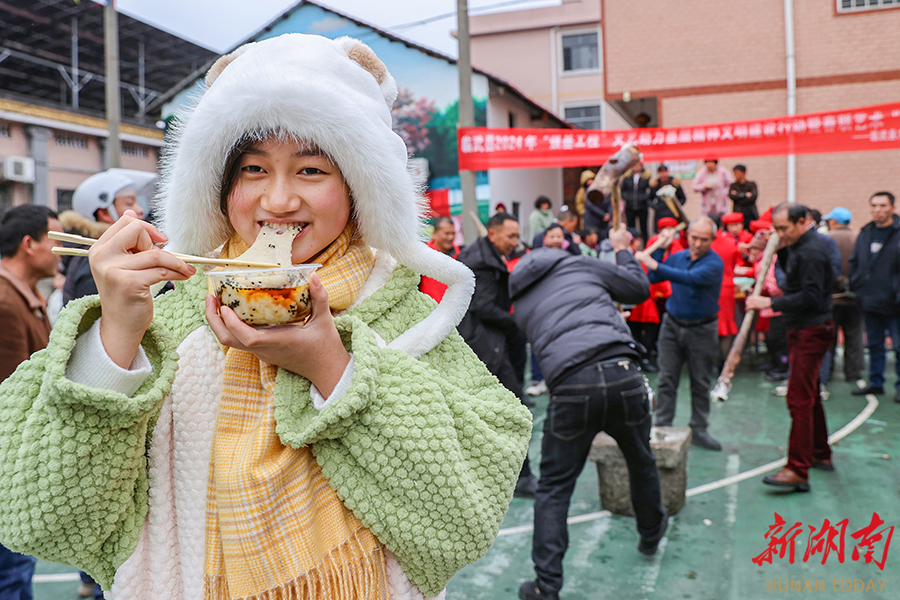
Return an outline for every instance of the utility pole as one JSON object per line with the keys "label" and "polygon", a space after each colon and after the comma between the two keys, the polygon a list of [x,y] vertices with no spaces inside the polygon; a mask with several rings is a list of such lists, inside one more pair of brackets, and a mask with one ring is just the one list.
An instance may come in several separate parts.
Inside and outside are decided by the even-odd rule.
{"label": "utility pole", "polygon": [[[790,117],[796,114],[796,77],[794,31],[793,14],[793,0],[784,0],[785,39],[786,49],[787,109],[787,113]],[[787,157],[787,202],[796,203],[796,155],[792,152]]]}
{"label": "utility pole", "polygon": [[104,10],[104,38],[106,85],[105,89],[106,101],[106,113],[109,135],[107,142],[107,168],[120,167],[120,143],[119,139],[120,117],[119,62],[117,15],[114,4],[114,0],[107,0]]}
{"label": "utility pole", "polygon": [[[471,127],[475,126],[471,81],[472,75],[470,55],[470,44],[467,0],[457,0],[458,32],[457,30],[458,48],[459,100],[458,107],[459,119],[458,128]],[[477,218],[478,212],[476,193],[476,173],[472,171],[465,171],[459,170],[460,181],[463,198],[463,215],[462,219],[464,240],[466,245],[474,243],[479,238],[477,226],[473,219]]]}

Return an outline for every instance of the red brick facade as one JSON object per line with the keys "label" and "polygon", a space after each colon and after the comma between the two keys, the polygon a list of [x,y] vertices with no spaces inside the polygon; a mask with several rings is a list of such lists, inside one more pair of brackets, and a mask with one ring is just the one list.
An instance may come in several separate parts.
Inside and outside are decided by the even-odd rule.
{"label": "red brick facade", "polygon": [[[785,115],[787,111],[787,93],[784,6],[783,0],[737,0],[727,3],[704,0],[686,2],[635,0],[627,3],[601,0],[605,92],[607,100],[620,100],[626,91],[632,98],[651,97],[658,100],[660,126],[669,127]],[[900,29],[900,11],[884,10],[838,15],[834,0],[793,0],[796,77],[796,113],[805,113],[900,101],[900,71],[896,53],[897,33]],[[797,201],[826,211],[839,204],[853,211],[855,229],[870,220],[866,201],[873,192],[886,189],[900,195],[900,178],[896,174],[900,151],[797,156]],[[757,181],[760,191],[760,210],[787,199],[787,161],[786,157],[748,158],[723,160],[725,166],[741,163],[748,165],[748,178]],[[689,194],[687,213],[692,216],[699,210],[697,196]],[[635,30],[640,32],[639,39],[654,43],[636,43]]]}

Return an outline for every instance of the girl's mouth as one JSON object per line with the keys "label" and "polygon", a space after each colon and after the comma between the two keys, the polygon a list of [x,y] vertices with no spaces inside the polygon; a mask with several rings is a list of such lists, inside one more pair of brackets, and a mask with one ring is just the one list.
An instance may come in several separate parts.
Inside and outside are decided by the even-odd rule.
{"label": "girl's mouth", "polygon": [[293,233],[294,237],[300,236],[307,227],[308,227],[309,223],[301,222],[289,222],[281,223],[269,221],[259,221],[257,224],[257,229],[261,229],[264,225],[270,228],[278,235],[282,235],[286,233]]}

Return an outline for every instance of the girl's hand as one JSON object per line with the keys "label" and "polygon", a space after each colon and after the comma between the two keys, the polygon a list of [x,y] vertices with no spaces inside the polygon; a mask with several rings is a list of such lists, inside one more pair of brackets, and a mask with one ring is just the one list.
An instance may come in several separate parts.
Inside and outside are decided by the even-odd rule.
{"label": "girl's hand", "polygon": [[328,295],[318,276],[314,273],[309,280],[311,304],[311,316],[304,325],[295,324],[258,328],[247,325],[228,306],[221,306],[215,296],[209,295],[206,300],[206,316],[212,330],[220,342],[226,346],[251,352],[261,360],[278,366],[309,379],[324,397],[328,398],[341,378],[350,360],[350,355],[344,347],[334,323],[328,303]]}
{"label": "girl's hand", "polygon": [[153,297],[149,287],[160,282],[171,280],[186,280],[196,272],[195,268],[156,246],[156,242],[164,242],[168,239],[152,225],[139,219],[134,211],[127,210],[121,218],[107,230],[89,250],[89,261],[101,301],[102,316],[101,325],[101,340],[108,355],[120,368],[129,368],[153,316]]}

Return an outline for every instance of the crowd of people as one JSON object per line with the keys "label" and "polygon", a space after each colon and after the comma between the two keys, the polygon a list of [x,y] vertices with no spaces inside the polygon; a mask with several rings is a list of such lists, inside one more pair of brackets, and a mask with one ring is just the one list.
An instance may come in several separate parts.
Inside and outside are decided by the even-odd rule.
{"label": "crowd of people", "polygon": [[[0,391],[0,588],[3,598],[30,599],[34,556],[84,569],[88,596],[97,584],[117,598],[438,598],[458,569],[479,559],[493,544],[525,458],[531,431],[531,414],[455,333],[459,317],[467,310],[474,281],[451,243],[435,242],[436,252],[421,243],[418,187],[409,169],[406,143],[391,127],[390,110],[399,89],[381,59],[357,39],[288,34],[246,45],[213,64],[204,91],[168,143],[158,226],[142,219],[139,209],[115,204],[125,191],[109,186],[96,193],[82,226],[109,225],[90,248],[88,278],[77,264],[71,266],[72,297],[51,328],[49,310],[36,282],[55,274],[59,262],[47,230],[61,231],[61,216],[34,204],[15,208],[0,217],[0,319],[11,342],[2,344],[3,380]],[[254,245],[260,231],[286,231],[299,230],[285,250],[291,265],[317,263],[302,300],[312,308],[306,321],[288,326],[252,327],[210,292],[207,274],[181,258],[233,261]],[[418,291],[421,274],[444,285],[438,306]],[[91,279],[95,293],[76,298]]]}
{"label": "crowd of people", "polygon": [[[687,200],[680,181],[661,163],[654,174],[640,163],[621,177],[621,229],[614,230],[610,198],[597,205],[585,199],[596,172],[585,169],[575,201],[552,214],[550,198],[539,196],[529,220],[528,245],[517,238],[518,222],[504,211],[487,221],[488,234],[459,255],[476,274],[476,291],[460,331],[500,381],[530,407],[530,397],[550,393],[541,451],[540,477],[536,482],[526,458],[514,495],[535,499],[534,563],[537,579],[523,583],[518,594],[523,599],[556,598],[563,582],[562,561],[568,540],[565,523],[569,500],[595,434],[604,429],[620,444],[629,470],[641,552],[652,554],[666,529],[667,515],[659,500],[659,482],[649,444],[649,426],[673,426],[682,369],[688,367],[691,412],[688,422],[693,446],[720,452],[723,446],[710,432],[710,391],[744,318],[754,319],[751,340],[744,351],[753,353],[753,369],[777,384],[772,393],[784,396],[791,420],[786,467],[762,480],[765,484],[792,491],[809,491],[809,469],[833,471],[824,407],[839,352],[845,380],[859,385],[853,395],[884,394],[886,345],[900,339],[900,218],[895,214],[893,193],[879,190],[868,199],[872,221],[855,231],[849,209],[829,206],[826,213],[800,204],[779,204],[759,213],[757,184],[747,179],[747,167],[737,164],[729,172],[709,158],[690,186],[699,195],[701,216],[686,223],[682,207]],[[778,247],[767,268],[762,264],[771,234],[778,234]],[[527,343],[531,353],[531,382],[523,388]],[[659,372],[655,391],[643,374]],[[869,355],[868,383],[863,381],[866,347]],[[894,398],[900,403],[900,362]],[[752,291],[759,279],[761,293]]]}
{"label": "crowd of people", "polygon": [[[681,371],[689,367],[692,444],[716,452],[723,447],[710,431],[710,386],[743,319],[756,318],[755,330],[767,347],[766,379],[781,382],[791,420],[787,465],[763,483],[794,491],[809,491],[809,469],[834,470],[823,405],[839,347],[846,379],[859,380],[869,353],[868,381],[855,394],[885,394],[886,340],[900,341],[900,223],[893,194],[881,190],[868,198],[872,220],[855,233],[850,210],[829,206],[826,215],[801,204],[779,204],[759,214],[757,187],[742,164],[727,170],[710,157],[691,182],[702,216],[685,222],[686,191],[663,163],[654,172],[640,162],[621,177],[621,215],[609,198],[595,204],[586,194],[597,172],[584,170],[573,203],[553,212],[550,198],[538,197],[524,233],[516,217],[501,209],[484,224],[485,235],[461,248],[453,219],[436,218],[428,247],[421,243],[417,186],[407,168],[407,147],[390,126],[397,86],[378,56],[357,40],[290,34],[250,44],[216,62],[206,77],[206,88],[167,147],[160,222],[145,221],[131,182],[108,171],[89,178],[75,191],[73,215],[34,205],[15,206],[0,217],[0,370],[0,589],[28,599],[36,555],[82,568],[82,595],[101,598],[105,589],[120,598],[247,597],[441,598],[451,576],[489,550],[513,496],[535,499],[533,551],[536,579],[522,583],[518,595],[526,600],[558,598],[568,537],[566,518],[572,493],[595,436],[601,429],[617,440],[628,466],[640,553],[654,555],[669,525],[650,439],[651,426],[673,426]],[[173,252],[234,261],[255,243],[261,229],[297,227],[289,252],[290,264],[315,264],[307,289],[311,315],[300,325],[255,328],[212,294],[205,274]],[[538,477],[528,458],[532,398],[549,392]],[[89,255],[60,262],[51,230],[96,238]],[[38,286],[54,277],[61,313],[50,306]],[[765,247],[778,234],[777,260],[764,267]],[[659,372],[656,391],[645,373]],[[900,362],[894,398],[900,403]],[[763,293],[748,292],[758,279]]]}

